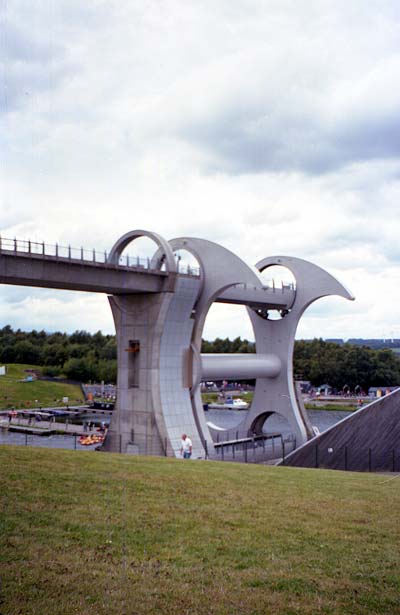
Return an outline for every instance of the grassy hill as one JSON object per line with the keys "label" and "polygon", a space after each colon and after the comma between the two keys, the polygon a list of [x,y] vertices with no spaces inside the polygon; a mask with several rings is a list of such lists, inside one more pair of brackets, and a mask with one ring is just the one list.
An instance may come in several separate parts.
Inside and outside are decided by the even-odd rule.
{"label": "grassy hill", "polygon": [[0,546],[2,593],[0,612],[9,615],[131,614],[194,615],[336,614],[400,614],[400,526],[397,513],[400,505],[399,478],[388,476],[170,459],[4,446],[0,448],[2,475]]}
{"label": "grassy hill", "polygon": [[21,382],[30,374],[25,370],[33,370],[40,374],[41,367],[37,366],[18,364],[7,364],[7,372],[5,376],[0,376],[0,409],[14,408],[45,407],[56,407],[62,405],[62,397],[68,397],[72,405],[83,401],[83,395],[79,386],[65,383],[40,380],[34,380],[30,382]]}

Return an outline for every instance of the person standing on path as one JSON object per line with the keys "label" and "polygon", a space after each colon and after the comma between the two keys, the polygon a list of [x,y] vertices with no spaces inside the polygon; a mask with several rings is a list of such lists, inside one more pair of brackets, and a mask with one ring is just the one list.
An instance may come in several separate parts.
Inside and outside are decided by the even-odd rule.
{"label": "person standing on path", "polygon": [[180,452],[184,459],[190,459],[192,454],[192,442],[190,438],[185,434],[182,434],[181,447]]}

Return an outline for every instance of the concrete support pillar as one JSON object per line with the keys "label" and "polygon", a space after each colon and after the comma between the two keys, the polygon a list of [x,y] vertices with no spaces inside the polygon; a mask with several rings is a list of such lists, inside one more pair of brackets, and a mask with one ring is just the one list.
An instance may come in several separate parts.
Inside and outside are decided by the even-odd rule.
{"label": "concrete support pillar", "polygon": [[192,411],[188,370],[190,359],[190,345],[193,329],[192,311],[198,295],[201,283],[200,278],[178,278],[174,292],[123,296],[109,298],[116,329],[118,352],[118,371],[117,400],[107,436],[101,450],[137,454],[179,456],[182,432],[189,434],[193,442],[193,457],[200,458],[205,457],[204,438],[200,433]]}
{"label": "concrete support pillar", "polygon": [[166,446],[166,433],[156,421],[156,414],[159,409],[154,404],[154,392],[158,391],[160,346],[162,332],[165,322],[165,316],[173,293],[160,293],[156,295],[134,295],[109,298],[115,324],[118,350],[118,369],[117,400],[107,437],[102,449],[115,452],[164,455]]}

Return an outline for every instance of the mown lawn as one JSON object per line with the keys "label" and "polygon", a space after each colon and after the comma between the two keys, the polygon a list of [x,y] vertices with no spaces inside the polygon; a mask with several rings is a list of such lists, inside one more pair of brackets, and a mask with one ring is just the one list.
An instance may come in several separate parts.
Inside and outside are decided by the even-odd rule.
{"label": "mown lawn", "polygon": [[2,473],[0,547],[2,590],[0,608],[1,615],[138,614],[192,615],[339,614],[363,615],[379,613],[389,615],[400,613],[400,524],[397,516],[400,504],[400,478],[389,476],[172,459],[2,446],[0,452]]}
{"label": "mown lawn", "polygon": [[34,380],[30,382],[20,382],[30,374],[24,370],[35,370],[40,373],[41,368],[37,366],[26,365],[22,364],[7,364],[7,372],[5,376],[0,376],[0,409],[5,409],[14,407],[18,409],[23,408],[28,409],[34,407],[55,407],[65,405],[61,402],[63,397],[68,397],[70,405],[84,402],[83,395],[79,386],[73,384],[40,380]]}
{"label": "mown lawn", "polygon": [[343,411],[352,412],[359,409],[360,406],[353,404],[335,403],[317,404],[310,402],[312,403],[305,403],[305,408],[308,410],[334,411]]}

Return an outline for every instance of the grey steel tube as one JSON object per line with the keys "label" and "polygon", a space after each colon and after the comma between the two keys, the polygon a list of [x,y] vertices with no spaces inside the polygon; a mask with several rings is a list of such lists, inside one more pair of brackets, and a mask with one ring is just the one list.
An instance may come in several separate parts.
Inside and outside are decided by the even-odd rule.
{"label": "grey steel tube", "polygon": [[201,354],[202,368],[202,380],[239,379],[252,379],[261,377],[266,378],[274,378],[281,372],[281,361],[278,356],[271,354],[206,354]]}

